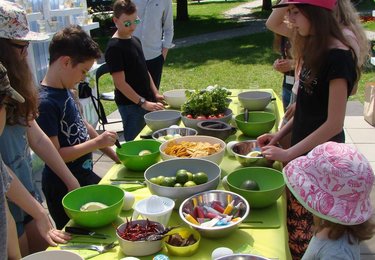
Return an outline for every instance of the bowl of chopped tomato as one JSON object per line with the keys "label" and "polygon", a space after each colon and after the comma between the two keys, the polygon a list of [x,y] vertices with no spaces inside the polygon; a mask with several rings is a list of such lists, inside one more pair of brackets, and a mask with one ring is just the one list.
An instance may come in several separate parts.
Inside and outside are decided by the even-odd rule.
{"label": "bowl of chopped tomato", "polygon": [[202,121],[213,120],[228,123],[232,120],[233,113],[231,109],[226,109],[225,111],[217,114],[192,114],[188,114],[185,112],[181,113],[181,117],[182,121],[186,127],[189,127],[198,130],[198,128],[197,124]]}
{"label": "bowl of chopped tomato", "polygon": [[116,230],[116,235],[118,239],[120,247],[122,251],[125,255],[138,256],[144,256],[151,255],[161,250],[162,246],[162,239],[165,232],[165,227],[161,224],[157,222],[146,220],[128,220],[119,226]]}

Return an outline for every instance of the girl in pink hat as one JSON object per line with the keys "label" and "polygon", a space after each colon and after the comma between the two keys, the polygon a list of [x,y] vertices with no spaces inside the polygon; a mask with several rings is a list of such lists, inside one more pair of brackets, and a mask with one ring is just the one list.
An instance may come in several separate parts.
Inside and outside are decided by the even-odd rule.
{"label": "girl in pink hat", "polygon": [[370,199],[370,195],[374,181],[374,173],[367,159],[358,151],[350,145],[332,142],[328,142],[318,146],[306,155],[293,160],[283,170],[286,185],[296,198],[314,217],[314,234],[302,259],[306,260],[311,259],[349,259],[360,259],[360,242],[371,238],[375,231],[375,225],[372,219],[373,209]]}
{"label": "girl in pink hat", "polygon": [[[297,157],[305,154],[320,144],[328,141],[345,142],[345,137],[343,129],[347,99],[352,92],[360,77],[360,66],[357,55],[350,43],[345,37],[342,31],[342,26],[337,20],[333,11],[336,7],[336,0],[283,0],[276,7],[265,24],[276,33],[289,37],[291,41],[293,58],[297,61],[297,74],[298,82],[296,86],[298,90],[295,113],[288,123],[275,134],[267,134],[259,137],[258,141],[262,149],[262,154],[268,159],[281,161],[286,163]],[[288,194],[287,222],[289,235],[289,245],[294,259],[300,259],[306,249],[312,234],[313,217],[289,192]],[[276,145],[280,140],[291,133],[291,146],[285,150]]]}

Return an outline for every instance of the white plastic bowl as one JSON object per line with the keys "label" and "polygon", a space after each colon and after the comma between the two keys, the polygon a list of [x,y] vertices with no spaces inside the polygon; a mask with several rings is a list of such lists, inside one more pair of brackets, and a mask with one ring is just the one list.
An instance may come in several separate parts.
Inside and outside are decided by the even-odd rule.
{"label": "white plastic bowl", "polygon": [[76,253],[70,251],[60,250],[52,250],[50,251],[41,251],[24,257],[23,260],[52,260],[50,259],[57,260],[68,260],[66,259],[73,260],[81,260],[85,259],[83,258],[79,255]]}
{"label": "white plastic bowl", "polygon": [[182,105],[183,105],[187,98],[185,93],[186,89],[173,89],[175,90],[170,90],[163,93],[165,100],[171,108],[173,108],[180,109]]}
{"label": "white plastic bowl", "polygon": [[179,124],[181,120],[181,115],[180,111],[174,110],[160,110],[156,111],[150,112],[144,115],[144,120],[147,125],[152,131],[156,131],[163,128],[167,128],[171,126],[172,125],[179,125]]}
{"label": "white plastic bowl", "polygon": [[[144,256],[151,255],[161,250],[162,246],[162,239],[153,241],[132,241],[123,239],[118,233],[118,231],[116,231],[116,235],[118,239],[121,250],[125,255],[134,256]],[[129,224],[138,224],[143,226],[147,224],[147,220],[134,220],[129,222],[131,223]],[[125,222],[118,227],[117,230],[123,231],[127,223]],[[149,222],[154,223],[158,224],[158,228],[164,230],[164,226],[159,223],[151,221]]]}

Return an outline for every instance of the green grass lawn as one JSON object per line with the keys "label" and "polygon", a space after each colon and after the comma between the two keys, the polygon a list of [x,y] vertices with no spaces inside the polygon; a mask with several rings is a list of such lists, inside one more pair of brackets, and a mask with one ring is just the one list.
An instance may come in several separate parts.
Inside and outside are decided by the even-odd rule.
{"label": "green grass lawn", "polygon": [[[257,34],[225,40],[206,43],[183,48],[173,49],[169,52],[164,69],[161,86],[161,92],[172,89],[179,88],[199,89],[216,84],[230,88],[246,89],[256,87],[273,89],[280,96],[281,90],[282,75],[272,69],[272,64],[277,55],[273,51],[271,47],[273,34],[269,32]],[[362,75],[359,85],[359,90],[357,94],[350,99],[363,101],[363,92],[365,83],[371,81],[375,81],[375,69],[369,67]],[[109,91],[112,88],[110,76],[104,76],[100,83],[105,85],[105,91]],[[117,109],[114,103],[109,102],[105,105],[107,114]]]}
{"label": "green grass lawn", "polygon": [[364,23],[364,28],[367,30],[375,31],[375,21],[370,22]]}
{"label": "green grass lawn", "polygon": [[[273,51],[272,46],[273,34],[270,32],[265,32],[252,35],[217,41],[182,48],[172,49],[169,52],[164,69],[161,85],[161,92],[172,89],[179,88],[199,89],[216,84],[230,88],[246,89],[255,87],[264,88],[272,88],[279,96],[281,92],[282,75],[272,69],[272,64],[278,55]],[[233,22],[226,22],[221,20],[225,20],[220,14],[236,5],[242,4],[242,2],[219,2],[215,1],[203,4],[189,4],[189,11],[190,17],[197,17],[184,26],[175,23],[176,35],[190,35],[193,31],[197,35],[218,28],[212,25],[223,25],[218,30],[233,28]],[[350,98],[352,100],[359,100],[363,102],[364,88],[365,82],[375,81],[375,67],[370,65],[364,71],[361,78],[357,95]],[[111,91],[113,87],[110,75],[106,75],[100,81],[103,86],[102,92]],[[107,102],[104,104],[107,115],[117,109],[116,105],[112,102]],[[258,8],[256,15],[262,16],[265,14]],[[213,12],[209,15],[205,14],[211,10],[211,5]],[[206,8],[205,12],[201,12],[200,8]]]}

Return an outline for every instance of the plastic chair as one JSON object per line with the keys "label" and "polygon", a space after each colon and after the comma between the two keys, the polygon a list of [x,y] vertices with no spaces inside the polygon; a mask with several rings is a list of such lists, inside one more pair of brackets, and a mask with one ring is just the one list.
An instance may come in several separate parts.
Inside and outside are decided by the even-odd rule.
{"label": "plastic chair", "polygon": [[[103,130],[105,130],[105,125],[108,124],[117,123],[122,122],[122,120],[108,121],[104,108],[103,104],[102,104],[101,100],[110,101],[115,101],[114,98],[114,91],[110,92],[101,93],[100,90],[100,86],[99,81],[100,77],[110,72],[107,64],[103,63],[98,68],[95,75],[96,83],[97,94],[95,98],[96,102],[92,102],[94,103],[94,107],[98,115],[99,120],[99,124],[103,127]],[[96,103],[97,101],[97,106],[96,107]]]}

